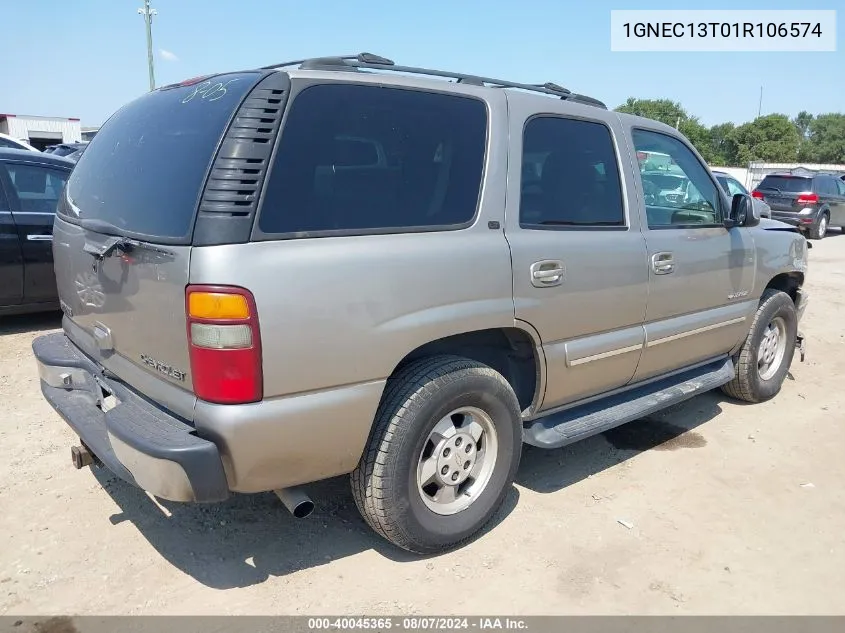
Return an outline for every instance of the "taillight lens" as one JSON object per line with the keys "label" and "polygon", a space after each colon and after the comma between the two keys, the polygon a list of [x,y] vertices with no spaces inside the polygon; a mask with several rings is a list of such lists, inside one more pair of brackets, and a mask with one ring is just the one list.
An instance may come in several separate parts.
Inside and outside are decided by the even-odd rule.
{"label": "taillight lens", "polygon": [[800,205],[816,204],[820,201],[818,195],[814,193],[808,194],[800,194],[797,199],[796,202]]}
{"label": "taillight lens", "polygon": [[753,190],[751,193],[752,197],[758,199],[762,200],[764,197],[762,193],[761,192],[757,190]]}
{"label": "taillight lens", "polygon": [[263,396],[263,382],[259,324],[254,298],[247,289],[228,286],[205,286],[193,285],[186,288],[186,310],[191,369],[194,391],[198,398],[212,403],[229,404],[240,404],[261,400]]}

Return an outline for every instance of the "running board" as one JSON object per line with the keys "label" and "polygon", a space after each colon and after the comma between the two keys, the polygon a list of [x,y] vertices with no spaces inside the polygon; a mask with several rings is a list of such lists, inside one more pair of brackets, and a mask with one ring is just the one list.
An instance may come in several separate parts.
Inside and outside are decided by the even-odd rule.
{"label": "running board", "polygon": [[532,420],[525,425],[523,432],[523,442],[542,448],[559,448],[648,415],[730,382],[734,378],[735,370],[731,359],[727,358],[636,387],[617,394]]}

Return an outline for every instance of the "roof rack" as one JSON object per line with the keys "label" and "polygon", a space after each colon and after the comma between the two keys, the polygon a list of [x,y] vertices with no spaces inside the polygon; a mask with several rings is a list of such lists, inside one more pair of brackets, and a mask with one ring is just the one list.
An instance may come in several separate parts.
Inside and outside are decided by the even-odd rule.
{"label": "roof rack", "polygon": [[298,65],[302,69],[339,70],[356,71],[360,69],[373,70],[386,70],[404,73],[425,75],[456,80],[458,83],[499,88],[510,88],[541,93],[571,101],[607,109],[604,103],[591,97],[575,93],[553,82],[548,82],[541,84],[529,84],[441,70],[396,65],[394,61],[378,55],[364,52],[356,55],[344,55],[313,58],[290,61],[261,67],[264,69],[275,69]]}

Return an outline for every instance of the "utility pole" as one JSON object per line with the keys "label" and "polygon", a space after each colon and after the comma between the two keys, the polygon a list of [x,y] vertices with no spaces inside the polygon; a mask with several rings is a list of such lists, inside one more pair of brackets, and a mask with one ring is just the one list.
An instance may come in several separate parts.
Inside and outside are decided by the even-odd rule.
{"label": "utility pole", "polygon": [[758,119],[761,115],[762,104],[763,92],[763,87],[761,84],[760,90],[760,94],[758,108],[758,113],[757,117]]}
{"label": "utility pole", "polygon": [[148,60],[148,64],[150,91],[155,90],[154,63],[152,41],[152,17],[157,14],[157,10],[150,8],[150,0],[144,0],[144,7],[138,9],[138,13],[144,16],[146,28],[146,33]]}

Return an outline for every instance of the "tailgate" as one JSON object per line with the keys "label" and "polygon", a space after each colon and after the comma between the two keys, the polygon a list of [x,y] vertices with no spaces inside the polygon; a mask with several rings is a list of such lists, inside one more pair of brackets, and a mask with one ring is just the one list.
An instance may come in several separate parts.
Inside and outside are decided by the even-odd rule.
{"label": "tailgate", "polygon": [[[166,385],[154,385],[159,380],[186,392],[192,391],[185,311],[185,288],[188,282],[191,246],[155,245],[138,242],[116,250],[101,259],[86,251],[108,245],[110,238],[57,218],[54,229],[54,259],[60,302],[65,315],[65,331],[73,341],[102,366],[154,399],[187,411],[176,411],[188,418],[193,405],[193,398],[168,397]],[[155,381],[145,380],[138,375],[142,372],[154,375]]]}

